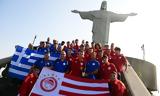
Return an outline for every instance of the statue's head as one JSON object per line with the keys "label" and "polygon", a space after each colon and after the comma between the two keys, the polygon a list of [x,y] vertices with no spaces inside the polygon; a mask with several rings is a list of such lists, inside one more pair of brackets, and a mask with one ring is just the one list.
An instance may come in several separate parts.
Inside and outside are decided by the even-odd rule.
{"label": "statue's head", "polygon": [[101,5],[100,11],[101,10],[107,10],[107,1],[103,1]]}

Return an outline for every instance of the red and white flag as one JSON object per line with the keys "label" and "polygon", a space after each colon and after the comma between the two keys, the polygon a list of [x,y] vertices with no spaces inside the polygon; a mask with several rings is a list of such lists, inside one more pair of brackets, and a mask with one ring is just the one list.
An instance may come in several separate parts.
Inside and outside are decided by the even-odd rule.
{"label": "red and white flag", "polygon": [[102,80],[93,80],[82,78],[75,77],[65,74],[57,72],[54,71],[47,68],[43,68],[30,94],[30,96],[110,96],[109,87],[107,82]]}

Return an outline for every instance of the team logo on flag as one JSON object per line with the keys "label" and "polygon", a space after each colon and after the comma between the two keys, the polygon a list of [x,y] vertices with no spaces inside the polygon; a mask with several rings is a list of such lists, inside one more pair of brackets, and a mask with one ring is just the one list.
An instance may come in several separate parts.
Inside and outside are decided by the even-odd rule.
{"label": "team logo on flag", "polygon": [[43,79],[42,79],[40,83],[40,86],[43,91],[50,92],[56,89],[57,85],[57,82],[55,78],[53,77],[47,77]]}

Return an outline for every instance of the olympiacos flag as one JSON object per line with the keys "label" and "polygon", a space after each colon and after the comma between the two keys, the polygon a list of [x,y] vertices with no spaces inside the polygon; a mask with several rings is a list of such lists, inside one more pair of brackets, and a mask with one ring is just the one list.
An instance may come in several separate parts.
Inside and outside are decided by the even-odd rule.
{"label": "olympiacos flag", "polygon": [[31,91],[30,96],[110,96],[109,87],[107,82],[102,80],[93,80],[82,78],[75,77],[62,73],[56,72],[47,68],[43,68],[32,90]]}

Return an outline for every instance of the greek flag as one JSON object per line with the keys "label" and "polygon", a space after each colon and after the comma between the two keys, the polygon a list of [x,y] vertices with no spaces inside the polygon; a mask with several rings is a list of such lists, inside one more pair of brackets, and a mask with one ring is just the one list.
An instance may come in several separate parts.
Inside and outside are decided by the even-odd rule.
{"label": "greek flag", "polygon": [[33,50],[19,46],[18,44],[15,48],[16,50],[13,56],[12,57],[11,62],[9,68],[9,73],[8,73],[10,77],[17,78],[23,80],[26,75],[28,75],[29,72],[32,65],[33,65],[32,63],[28,63],[28,59],[30,58],[30,54],[34,51]]}
{"label": "greek flag", "polygon": [[31,53],[30,57],[28,61],[28,63],[32,64],[32,65],[38,60],[44,58],[44,53],[43,52],[39,52],[35,51],[36,52]]}
{"label": "greek flag", "polygon": [[[33,65],[37,60],[44,58],[44,54],[46,54],[44,52],[40,52],[34,51],[36,52],[31,53],[31,55],[28,61],[28,63],[32,63],[29,65]],[[56,53],[54,56],[50,56],[49,59],[50,60],[55,61],[58,57],[57,55],[56,57]]]}
{"label": "greek flag", "polygon": [[[13,56],[12,57],[11,62],[9,68],[9,76],[15,78],[17,78],[22,80],[26,77],[24,76],[27,76],[30,71],[31,68],[36,61],[40,59],[44,58],[44,52],[38,52],[37,50],[33,50],[19,46],[18,44],[15,48],[16,48],[16,50]],[[49,59],[54,61],[55,60],[57,59],[57,56],[50,56]]]}

